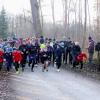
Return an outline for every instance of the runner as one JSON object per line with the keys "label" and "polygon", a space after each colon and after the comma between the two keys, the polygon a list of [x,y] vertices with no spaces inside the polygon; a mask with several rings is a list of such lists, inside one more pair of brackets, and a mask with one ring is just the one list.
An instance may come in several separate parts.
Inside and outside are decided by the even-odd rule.
{"label": "runner", "polygon": [[[44,44],[42,44],[40,52],[41,62],[43,65],[42,71],[44,72],[45,70],[48,71],[49,58],[46,45]],[[43,47],[42,48],[42,46],[43,46]]]}
{"label": "runner", "polygon": [[17,75],[19,73],[19,69],[21,61],[22,61],[22,57],[21,53],[18,49],[14,48],[14,51],[12,53],[13,61]]}

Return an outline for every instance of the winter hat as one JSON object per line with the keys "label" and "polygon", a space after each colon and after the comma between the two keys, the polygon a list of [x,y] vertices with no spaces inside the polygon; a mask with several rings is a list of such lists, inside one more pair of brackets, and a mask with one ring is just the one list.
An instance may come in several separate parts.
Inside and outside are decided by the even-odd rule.
{"label": "winter hat", "polygon": [[75,42],[75,45],[79,45],[79,42]]}

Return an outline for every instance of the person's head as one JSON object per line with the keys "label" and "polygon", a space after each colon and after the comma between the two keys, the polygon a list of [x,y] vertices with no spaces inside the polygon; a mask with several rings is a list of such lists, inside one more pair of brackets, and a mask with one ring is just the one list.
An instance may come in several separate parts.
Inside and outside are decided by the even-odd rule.
{"label": "person's head", "polygon": [[49,38],[49,42],[52,42],[52,40],[53,39]]}
{"label": "person's head", "polygon": [[76,47],[78,44],[79,46],[79,42],[75,42]]}
{"label": "person's head", "polygon": [[23,42],[24,46],[26,43],[26,41],[24,39]]}
{"label": "person's head", "polygon": [[48,41],[48,38],[46,36],[45,40]]}
{"label": "person's head", "polygon": [[70,39],[72,38],[68,37],[68,41],[72,40]]}
{"label": "person's head", "polygon": [[92,40],[92,37],[90,36],[87,38],[90,40]]}
{"label": "person's head", "polygon": [[43,38],[43,36],[39,37],[42,38]]}

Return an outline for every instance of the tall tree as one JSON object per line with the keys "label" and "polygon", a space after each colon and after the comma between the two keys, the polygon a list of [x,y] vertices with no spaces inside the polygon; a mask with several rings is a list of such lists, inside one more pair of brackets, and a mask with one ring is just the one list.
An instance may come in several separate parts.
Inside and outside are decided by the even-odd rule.
{"label": "tall tree", "polygon": [[51,0],[51,7],[52,13],[53,25],[54,37],[55,39],[56,37],[56,32],[55,27],[56,29],[55,25],[56,27],[55,23],[56,25],[55,20],[55,1],[53,0]]}
{"label": "tall tree", "polygon": [[65,35],[66,38],[67,34],[68,29],[67,31],[68,27],[68,0],[63,0],[63,4],[64,14],[64,23]]}
{"label": "tall tree", "polygon": [[43,35],[43,31],[44,23],[44,18],[43,20],[44,15],[43,17],[42,7],[41,2],[42,4],[43,0],[38,0],[39,7],[40,15],[41,28],[42,33],[40,34]]}
{"label": "tall tree", "polygon": [[96,17],[97,22],[95,23],[97,23],[96,28],[97,34],[96,34],[98,42],[100,39],[100,0],[96,0],[96,6],[97,18]]}
{"label": "tall tree", "polygon": [[38,0],[30,0],[32,13],[33,21],[33,25],[34,31],[36,36],[40,36],[42,32],[41,27],[40,18],[39,9]]}
{"label": "tall tree", "polygon": [[0,16],[0,37],[4,39],[7,38],[8,26],[7,17],[6,12],[3,6]]}
{"label": "tall tree", "polygon": [[84,22],[84,30],[83,39],[82,48],[86,47],[85,46],[86,37],[87,31],[87,0],[84,1],[84,7],[85,5],[84,10],[84,15],[85,13]]}

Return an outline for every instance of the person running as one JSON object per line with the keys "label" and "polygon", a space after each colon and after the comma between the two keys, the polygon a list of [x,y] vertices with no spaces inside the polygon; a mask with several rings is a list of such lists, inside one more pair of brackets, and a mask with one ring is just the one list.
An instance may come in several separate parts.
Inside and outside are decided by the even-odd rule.
{"label": "person running", "polygon": [[15,67],[16,72],[18,75],[19,71],[19,67],[22,60],[22,56],[20,51],[15,48],[14,47],[14,51],[12,53],[13,62]]}
{"label": "person running", "polygon": [[45,70],[48,71],[48,69],[49,59],[48,61],[49,58],[47,50],[47,49],[46,45],[45,48],[41,48],[40,52],[41,62],[43,65],[42,71],[44,72]]}
{"label": "person running", "polygon": [[91,38],[93,37],[89,37],[88,40],[89,40],[88,47],[89,60],[89,64],[92,64],[93,62],[93,57],[94,53],[95,43],[93,39]]}
{"label": "person running", "polygon": [[72,46],[72,42],[70,38],[69,36],[68,41],[66,41],[65,46],[65,64],[68,64],[69,61],[69,64],[72,64],[72,58],[71,54]]}
{"label": "person running", "polygon": [[40,38],[40,44],[46,43],[45,42],[44,37],[42,35]]}
{"label": "person running", "polygon": [[[81,55],[81,49],[79,45],[79,42],[75,42],[74,46],[73,44],[72,52],[72,56],[73,60],[72,59],[73,68],[75,68],[78,63],[77,62],[77,57],[80,53]],[[81,70],[83,66],[83,62],[81,62]]]}
{"label": "person running", "polygon": [[36,53],[37,53],[36,58],[36,65],[39,63],[40,59],[39,60],[39,55],[40,47],[38,39],[36,37],[35,41]]}
{"label": "person running", "polygon": [[4,57],[6,61],[5,60],[6,63],[8,73],[9,72],[12,66],[12,55],[13,49],[10,45],[9,43],[5,49]]}
{"label": "person running", "polygon": [[57,44],[54,40],[53,45],[53,67],[55,65],[56,55]]}
{"label": "person running", "polygon": [[60,72],[61,62],[62,64],[62,48],[58,45],[57,44],[57,48],[55,52],[56,54],[55,53],[56,57],[56,61],[57,71]]}
{"label": "person running", "polygon": [[23,41],[23,44],[19,46],[19,49],[22,53],[22,61],[21,62],[22,70],[23,72],[26,64],[28,51],[27,50],[27,46],[25,41]]}
{"label": "person running", "polygon": [[29,62],[29,68],[32,63],[31,71],[34,72],[34,69],[33,71],[34,66],[36,63],[37,51],[36,45],[35,47],[33,44],[31,44],[28,49]]}

